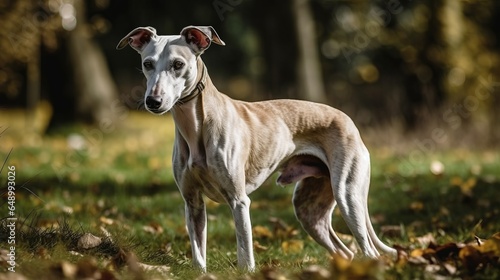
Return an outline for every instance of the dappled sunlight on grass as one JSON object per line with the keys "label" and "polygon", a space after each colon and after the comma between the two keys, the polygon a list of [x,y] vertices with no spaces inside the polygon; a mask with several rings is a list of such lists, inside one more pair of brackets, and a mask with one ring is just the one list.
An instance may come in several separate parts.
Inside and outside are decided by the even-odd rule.
{"label": "dappled sunlight on grass", "polygon": [[173,135],[174,128],[172,119],[168,116],[157,117],[142,113],[129,113],[126,120],[118,123],[113,131],[105,131],[96,127],[81,125],[60,128],[38,141],[33,142],[25,139],[41,137],[33,133],[23,131],[19,126],[2,125],[8,130],[2,135],[0,150],[4,155],[12,148],[14,149],[8,161],[12,165],[19,166],[19,176],[23,178],[37,178],[34,183],[43,178],[79,185],[90,185],[105,182],[112,184],[160,184],[171,183],[171,162]]}

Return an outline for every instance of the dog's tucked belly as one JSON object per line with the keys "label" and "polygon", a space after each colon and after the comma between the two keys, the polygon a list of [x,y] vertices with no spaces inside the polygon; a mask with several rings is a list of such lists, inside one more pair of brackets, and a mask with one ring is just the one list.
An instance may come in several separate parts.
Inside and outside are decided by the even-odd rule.
{"label": "dog's tucked belly", "polygon": [[[280,175],[277,180],[277,184],[282,185],[288,185],[309,177],[321,178],[330,176],[328,168],[323,161],[316,157],[311,155],[296,155],[287,160],[279,169]],[[207,169],[197,169],[192,173],[198,175],[196,177],[202,187],[202,191],[207,197],[216,202],[221,203],[225,203],[226,199],[220,188],[217,187],[218,185],[217,179],[212,176],[207,176],[209,173]]]}
{"label": "dog's tucked belly", "polygon": [[207,197],[212,200],[218,203],[226,203],[226,199],[221,192],[220,183],[219,184],[218,179],[214,176],[212,171],[207,168],[206,164],[200,164],[196,165],[191,165],[189,168],[189,173],[191,177],[197,182],[196,185],[200,188],[202,193]]}
{"label": "dog's tucked belly", "polygon": [[218,203],[226,203],[226,201],[224,197],[214,186],[209,184],[210,185],[203,184],[203,190],[202,192],[210,199]]}
{"label": "dog's tucked belly", "polygon": [[281,175],[278,177],[277,182],[280,185],[287,185],[301,180],[305,178],[312,177],[320,178],[321,177],[329,177],[329,172],[327,167],[321,160],[316,157],[308,155],[298,155],[293,157],[283,164],[280,169]]}

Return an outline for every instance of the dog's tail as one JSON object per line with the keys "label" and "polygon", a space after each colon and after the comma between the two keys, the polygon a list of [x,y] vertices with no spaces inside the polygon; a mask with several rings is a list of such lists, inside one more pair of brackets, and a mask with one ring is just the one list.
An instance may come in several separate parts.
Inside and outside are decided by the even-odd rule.
{"label": "dog's tail", "polygon": [[370,220],[370,217],[367,210],[366,212],[365,210],[367,222],[366,220],[366,222],[369,236],[376,247],[384,253],[389,255],[393,257],[397,257],[397,252],[395,249],[388,246],[381,241],[376,234],[376,233]]}
{"label": "dog's tail", "polygon": [[[381,241],[378,237],[375,231],[371,222],[368,207],[367,198],[365,201],[365,206],[366,224],[369,237],[375,247],[384,253],[389,255],[393,257],[397,257],[397,250],[388,246]],[[369,169],[368,175],[366,178],[365,184],[367,184],[366,191],[367,191],[366,196],[368,195],[370,180],[371,167],[369,165],[368,169]]]}

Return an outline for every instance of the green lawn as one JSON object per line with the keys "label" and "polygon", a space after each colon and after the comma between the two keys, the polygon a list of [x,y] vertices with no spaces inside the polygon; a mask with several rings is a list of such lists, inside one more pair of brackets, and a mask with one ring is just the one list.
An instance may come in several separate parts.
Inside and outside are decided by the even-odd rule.
{"label": "green lawn", "polygon": [[[21,131],[22,124],[0,125],[0,161],[6,163],[0,178],[4,198],[0,210],[3,220],[0,235],[1,261],[1,272],[8,272],[9,235],[8,166],[16,166],[15,215],[17,219],[15,237],[16,271],[31,279],[53,279],[58,276],[79,277],[101,274],[101,279],[127,279],[154,278],[195,279],[201,275],[191,268],[190,245],[184,225],[184,205],[172,178],[170,161],[173,137],[173,121],[168,117],[156,117],[141,113],[131,113],[125,122],[109,132],[81,125],[63,128],[43,138]],[[310,268],[317,264],[340,279],[402,279],[429,278],[438,275],[446,278],[469,277],[495,279],[499,278],[500,237],[491,237],[500,230],[500,151],[473,152],[465,150],[452,150],[430,155],[422,153],[417,160],[407,154],[394,154],[388,149],[372,148],[372,180],[369,205],[375,228],[385,242],[394,245],[407,254],[396,261],[387,259],[376,262],[359,259],[350,264],[338,259],[331,260],[324,250],[307,236],[294,217],[291,201],[293,186],[282,188],[274,185],[274,177],[252,195],[252,220],[254,228],[257,270],[254,274],[236,270],[236,244],[231,216],[227,206],[208,202],[208,270],[220,279],[252,277],[274,279],[280,276],[292,279],[313,279],[311,275],[320,276],[321,272]],[[102,238],[99,246],[84,250],[77,242],[86,232]],[[336,214],[333,225],[348,243],[352,241],[344,222]],[[476,243],[475,236],[487,240],[480,249],[461,249],[470,243]],[[136,268],[137,261],[158,267],[147,273]],[[445,255],[441,252],[450,247],[456,248]],[[155,271],[168,268],[168,273]]]}

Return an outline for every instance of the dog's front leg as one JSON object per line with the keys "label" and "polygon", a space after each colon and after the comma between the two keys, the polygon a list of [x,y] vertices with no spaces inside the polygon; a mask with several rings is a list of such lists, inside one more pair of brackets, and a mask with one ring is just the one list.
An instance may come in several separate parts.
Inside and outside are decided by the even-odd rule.
{"label": "dog's front leg", "polygon": [[253,252],[252,233],[252,229],[250,217],[250,198],[246,195],[238,197],[230,198],[229,205],[231,209],[235,223],[237,244],[238,267],[252,272],[255,268],[255,262]]}
{"label": "dog's front leg", "polygon": [[207,228],[207,220],[205,204],[201,192],[196,195],[184,196],[185,202],[185,211],[186,223],[191,244],[192,250],[193,265],[205,272],[206,270],[206,250]]}

